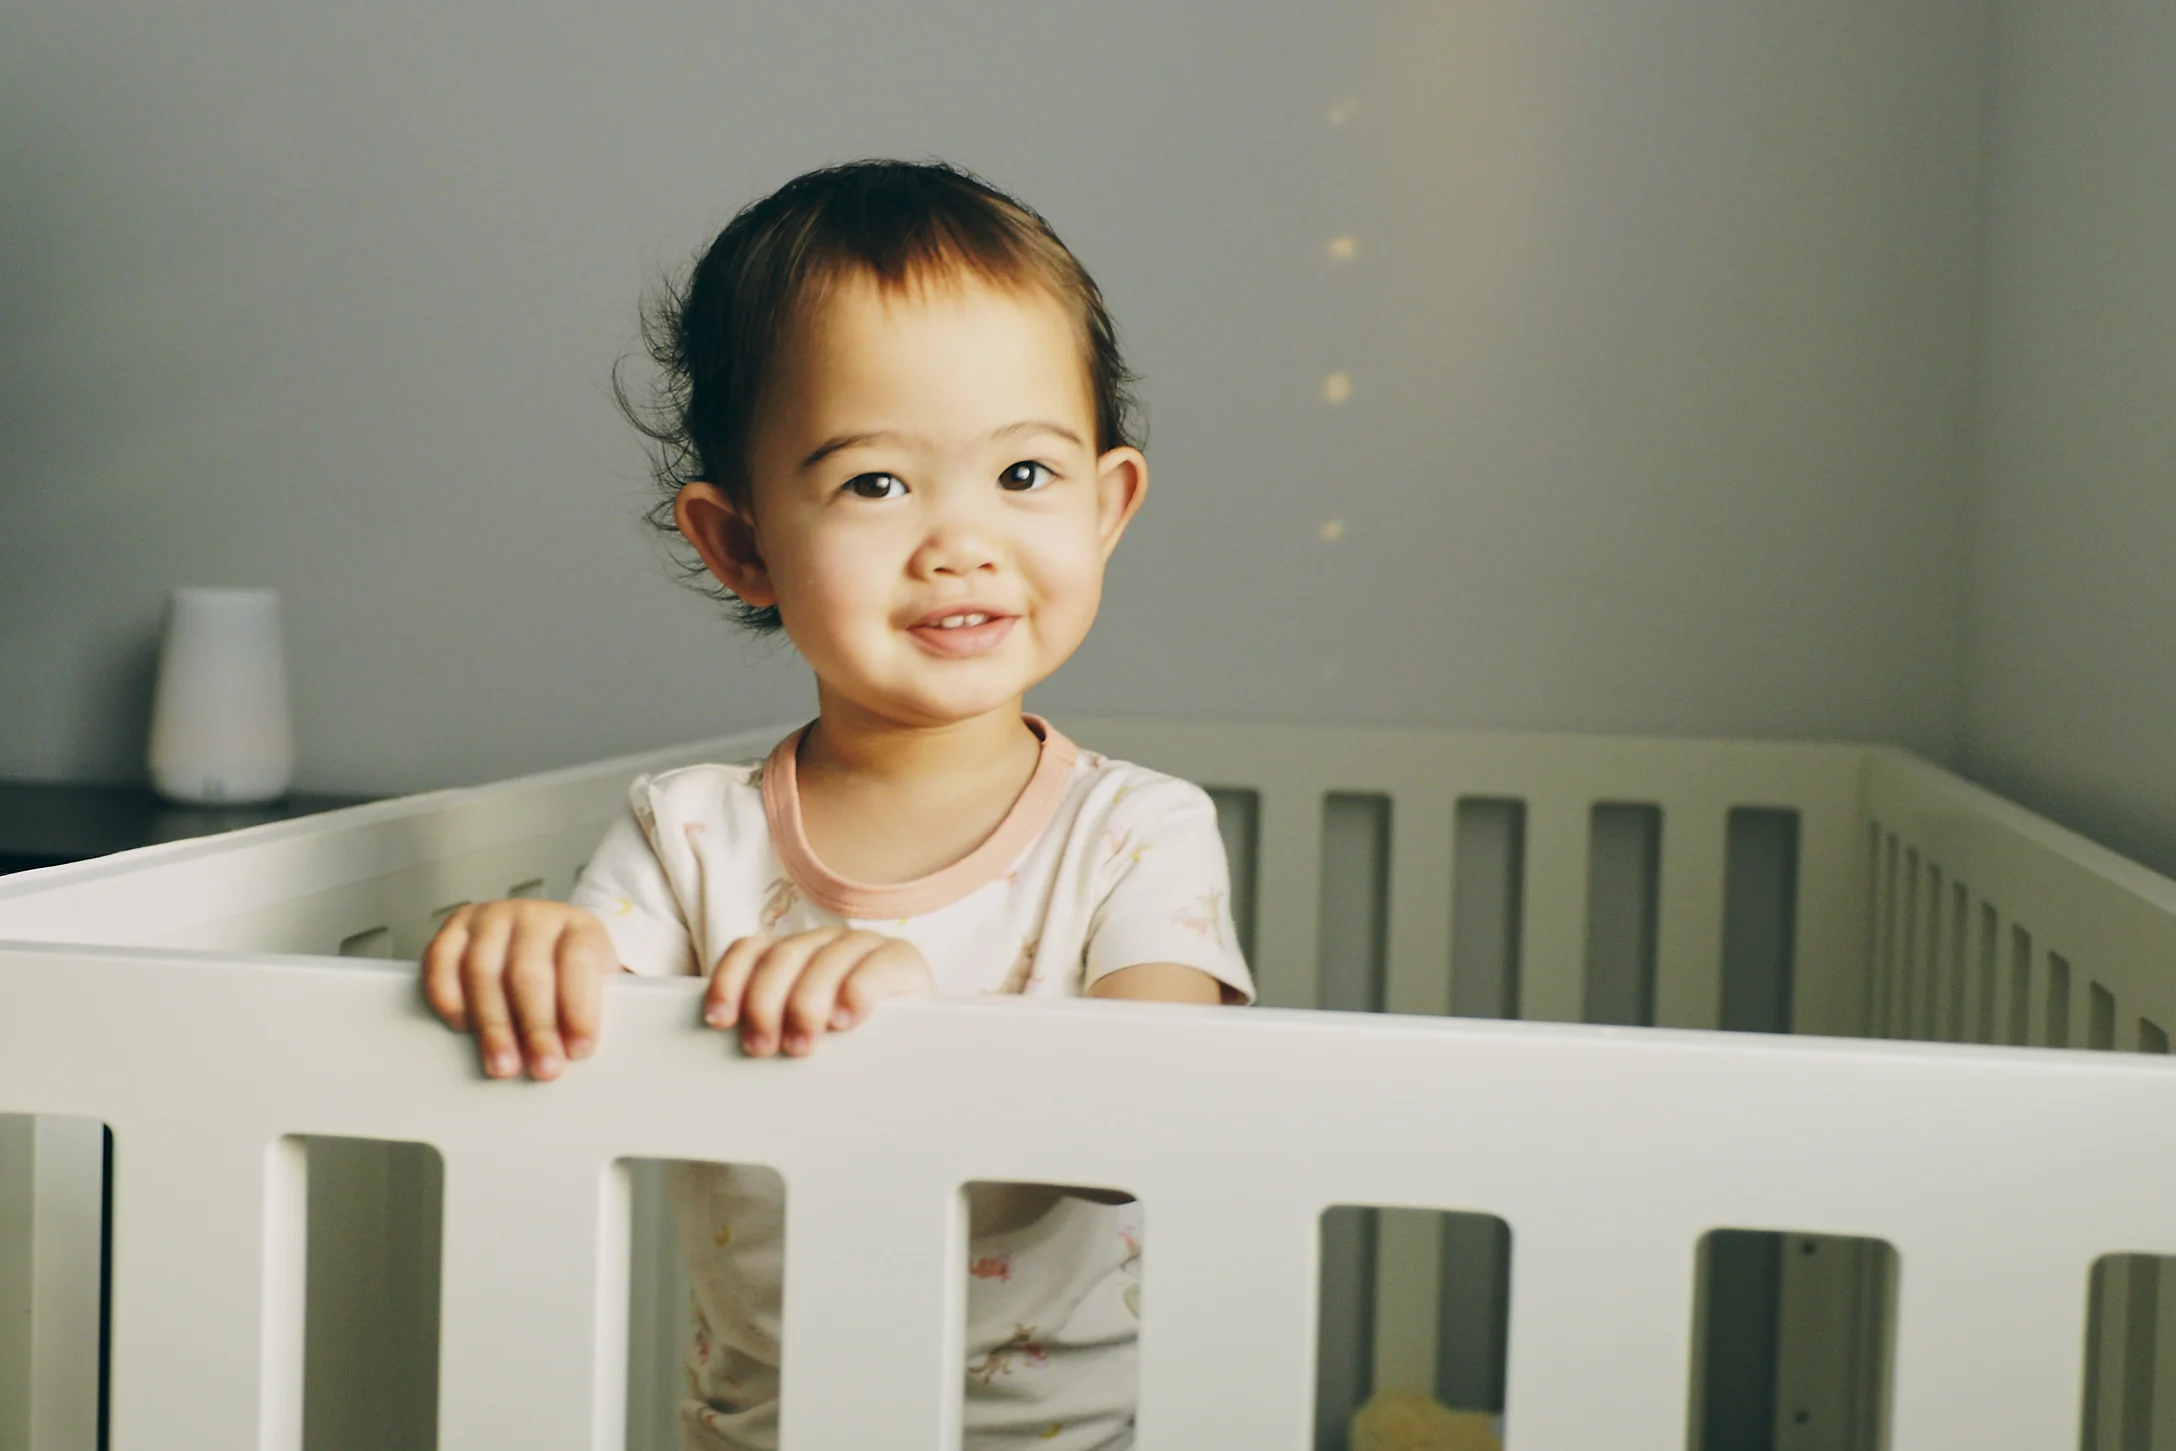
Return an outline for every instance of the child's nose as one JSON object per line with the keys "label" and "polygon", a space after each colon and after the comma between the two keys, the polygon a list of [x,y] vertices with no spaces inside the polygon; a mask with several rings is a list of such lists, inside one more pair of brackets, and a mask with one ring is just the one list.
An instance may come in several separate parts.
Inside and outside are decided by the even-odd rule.
{"label": "child's nose", "polygon": [[978,538],[970,535],[931,539],[924,544],[919,562],[922,573],[932,576],[966,576],[996,570],[995,552],[985,547]]}
{"label": "child's nose", "polygon": [[995,570],[998,557],[993,531],[968,510],[950,509],[933,518],[916,555],[916,572],[932,577],[941,575],[962,576]]}

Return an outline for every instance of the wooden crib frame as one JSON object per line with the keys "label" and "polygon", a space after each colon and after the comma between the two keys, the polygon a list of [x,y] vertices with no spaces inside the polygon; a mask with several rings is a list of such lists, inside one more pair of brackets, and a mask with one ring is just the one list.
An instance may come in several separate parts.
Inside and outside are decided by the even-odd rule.
{"label": "wooden crib frame", "polygon": [[[2176,1437],[2151,1388],[2175,1386],[2176,1277],[2145,1256],[2176,1254],[2176,1066],[2157,1056],[2176,1017],[2176,886],[1903,753],[1873,747],[1063,721],[1084,745],[1254,796],[1239,854],[1252,885],[1254,960],[1269,1012],[1015,1003],[905,1005],[799,1064],[744,1062],[693,1022],[694,983],[614,983],[606,1050],[559,1085],[488,1084],[419,1003],[410,966],[328,961],[342,954],[411,960],[448,904],[515,891],[562,893],[638,769],[761,753],[774,731],[0,879],[0,1111],[51,1116],[0,1134],[0,1308],[16,1287],[32,1313],[0,1319],[0,1451],[84,1444],[85,1261],[96,1271],[97,1121],[111,1128],[111,1446],[301,1444],[305,1136],[431,1143],[444,1160],[437,1445],[619,1446],[627,1438],[627,1339],[665,1312],[628,1273],[647,1232],[628,1162],[683,1157],[770,1163],[788,1179],[786,1446],[940,1449],[957,1433],[962,1182],[989,1178],[1110,1185],[1141,1195],[1149,1231],[1139,1433],[1144,1448],[1286,1448],[1311,1445],[1323,1209],[1381,1205],[1370,1307],[1373,1385],[1427,1390],[1435,1375],[1444,1209],[1501,1216],[1513,1237],[1505,1411],[1516,1451],[1691,1445],[1699,1244],[1712,1228],[1780,1230],[1828,1252],[1784,1257],[1776,1446],[1940,1448],[2165,1447]],[[1723,1021],[1729,822],[1747,807],[1796,813],[1790,1038],[1699,1032]],[[1523,802],[1515,1023],[1451,1019],[1461,801]],[[1626,802],[1657,811],[1647,996],[1656,1030],[1578,1024],[1591,995],[1594,812]],[[1345,934],[1324,916],[1326,799],[1383,799],[1379,1017],[1291,1012],[1337,994]],[[1064,1132],[1006,1139],[1007,1085],[1093,1084]],[[1885,1279],[1861,1239],[1893,1245],[1901,1272]]]}

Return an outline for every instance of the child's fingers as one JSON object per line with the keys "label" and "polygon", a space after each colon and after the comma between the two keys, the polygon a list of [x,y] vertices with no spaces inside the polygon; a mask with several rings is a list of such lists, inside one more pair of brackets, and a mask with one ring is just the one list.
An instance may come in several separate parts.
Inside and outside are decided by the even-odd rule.
{"label": "child's fingers", "polygon": [[593,921],[576,920],[563,929],[557,949],[560,1022],[569,1058],[579,1060],[592,1056],[600,1029],[604,979],[616,965],[616,953],[601,926]]}
{"label": "child's fingers", "polygon": [[460,986],[466,1005],[466,1021],[475,1034],[484,1072],[491,1077],[508,1077],[519,1071],[520,1059],[503,978],[511,923],[502,917],[483,913],[471,919],[470,935],[462,955],[459,974]]}
{"label": "child's fingers", "polygon": [[530,1077],[544,1081],[558,1076],[565,1066],[565,1049],[559,1033],[559,974],[557,961],[558,923],[538,922],[526,915],[517,917],[508,944],[503,978]]}
{"label": "child's fingers", "polygon": [[428,1003],[448,1026],[458,1031],[466,1031],[469,1026],[461,980],[462,959],[469,940],[467,922],[468,908],[462,907],[449,916],[426,947],[422,957],[422,987]]}
{"label": "child's fingers", "polygon": [[702,1004],[703,1019],[711,1027],[728,1028],[738,1021],[743,990],[756,963],[775,938],[759,934],[738,939],[729,946],[713,971]]}
{"label": "child's fingers", "polygon": [[865,956],[841,984],[829,1026],[840,1031],[856,1026],[877,1004],[889,998],[928,995],[933,991],[933,980],[925,961],[916,946],[902,939],[885,939],[879,948]]}
{"label": "child's fingers", "polygon": [[782,1011],[781,1047],[787,1054],[800,1056],[813,1050],[817,1038],[832,1025],[840,985],[868,959],[882,950],[888,939],[867,932],[846,932],[815,950],[791,986]]}
{"label": "child's fingers", "polygon": [[741,999],[740,1014],[743,1051],[755,1056],[767,1056],[777,1050],[786,998],[804,971],[811,956],[845,933],[841,928],[823,928],[776,940],[764,951],[750,973]]}

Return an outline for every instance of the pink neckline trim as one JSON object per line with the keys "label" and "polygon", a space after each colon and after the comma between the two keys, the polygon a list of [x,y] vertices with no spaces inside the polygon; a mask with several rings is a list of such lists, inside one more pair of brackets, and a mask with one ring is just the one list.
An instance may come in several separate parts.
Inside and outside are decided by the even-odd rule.
{"label": "pink neckline trim", "polygon": [[789,877],[810,901],[841,917],[865,920],[912,917],[941,909],[1000,877],[1048,824],[1063,799],[1077,752],[1072,741],[1031,713],[1023,718],[1042,741],[1036,769],[1018,798],[991,835],[965,857],[934,873],[912,881],[886,884],[856,882],[834,874],[817,859],[806,837],[798,796],[796,754],[807,725],[780,741],[767,760],[760,784],[766,816],[775,847]]}

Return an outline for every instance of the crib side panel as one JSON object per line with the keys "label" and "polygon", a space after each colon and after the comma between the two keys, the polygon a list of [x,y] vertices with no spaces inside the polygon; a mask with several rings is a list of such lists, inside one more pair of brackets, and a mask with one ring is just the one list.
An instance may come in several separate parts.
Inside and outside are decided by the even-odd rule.
{"label": "crib side panel", "polygon": [[[1066,721],[1082,743],[1211,784],[1240,785],[1261,793],[1256,968],[1268,1003],[1316,1006],[1332,986],[1349,1002],[1354,973],[1380,975],[1361,992],[1395,1013],[1450,1011],[1458,887],[1457,815],[1462,801],[1517,802],[1526,820],[1511,943],[1516,960],[1502,1012],[1574,1021],[1589,1014],[1589,842],[1597,805],[1652,805],[1659,819],[1648,1022],[1713,1027],[1720,1018],[1723,847],[1729,812],[1748,805],[1796,812],[1800,847],[1793,1024],[1805,1032],[1856,1028],[1861,874],[1856,749],[1737,743],[1246,728],[1128,722]],[[121,901],[134,904],[123,920],[147,940],[229,949],[413,956],[445,906],[536,882],[555,895],[619,805],[626,776],[687,758],[758,755],[777,732],[475,792],[360,810],[364,819],[273,828],[215,851],[181,847],[153,869],[54,884],[42,898],[0,899],[0,933],[40,912],[74,932],[109,931]],[[1377,1384],[1427,1391],[1437,1372],[1444,1242],[1434,1213],[1383,1212],[1372,1294]],[[1388,810],[1386,907],[1379,962],[1324,958],[1323,943],[1350,939],[1337,918],[1354,904],[1325,899],[1324,809],[1331,792],[1381,796]]]}
{"label": "crib side panel", "polygon": [[[1787,1223],[1890,1240],[1903,1259],[1894,1446],[2065,1445],[2078,1424],[2083,1273],[2107,1249],[2176,1250],[2176,1161],[2134,1149],[2176,1114],[2176,1065],[2114,1055],[2090,1060],[1949,1046],[1859,1044],[1354,1015],[1237,1014],[1145,1004],[907,1003],[800,1065],[740,1061],[691,1023],[692,984],[615,983],[613,1042],[563,1084],[488,1083],[415,1006],[401,974],[358,967],[241,966],[185,955],[0,948],[0,1110],[78,1113],[113,1124],[117,1146],[114,1446],[284,1444],[294,1407],[292,1135],[323,1134],[431,1142],[446,1158],[448,1193],[441,1444],[595,1447],[611,1440],[626,1233],[612,1167],[630,1155],[775,1163],[788,1181],[787,1450],[937,1451],[956,1392],[957,1186],[982,1178],[1124,1184],[1142,1196],[1149,1232],[1140,1408],[1142,1444],[1298,1449],[1306,1443],[1314,1217],[1330,1202],[1477,1208],[1504,1216],[1521,1246],[1507,1415],[1523,1451],[1683,1444],[1693,1247],[1713,1223]],[[1116,1057],[1140,1066],[1053,1134],[989,1135],[988,1079],[1083,1081]],[[104,1072],[101,1052],[125,1054],[138,1073]],[[872,1228],[870,1201],[902,1207]]]}
{"label": "crib side panel", "polygon": [[[0,878],[0,940],[138,945],[216,945],[228,951],[336,953],[341,942],[389,928],[393,941],[406,944],[450,891],[505,896],[516,885],[563,893],[607,824],[625,807],[625,790],[634,776],[696,761],[746,759],[766,751],[779,733],[767,729],[480,787],[428,793]],[[369,955],[413,955],[388,951],[380,939]]]}
{"label": "crib side panel", "polygon": [[1576,1022],[1586,1016],[1587,848],[1595,807],[1622,803],[1654,806],[1660,819],[1653,1021],[1670,1027],[1719,1024],[1725,831],[1733,809],[1770,807],[1799,817],[1793,1031],[1849,1034],[1863,1025],[1863,817],[1860,804],[1862,748],[1807,744],[1221,725],[1085,719],[1065,723],[1083,743],[1207,785],[1256,790],[1264,799],[1258,970],[1273,1005],[1308,1006],[1321,1002],[1320,976],[1341,966],[1320,963],[1321,829],[1325,797],[1338,792],[1387,797],[1391,815],[1389,975],[1384,998],[1400,1010],[1441,1012],[1448,1001],[1453,883],[1451,818],[1461,801],[1502,799],[1525,807],[1518,1017]]}
{"label": "crib side panel", "polygon": [[1893,907],[1880,935],[1884,968],[1876,1028],[1885,1036],[2162,1052],[2176,1023],[2176,885],[2004,800],[1900,752],[1881,751],[1868,761],[1868,811],[1881,858],[1882,889]]}

